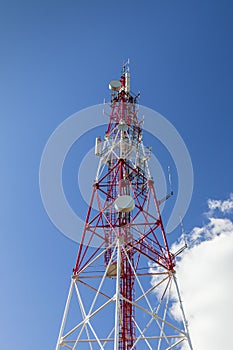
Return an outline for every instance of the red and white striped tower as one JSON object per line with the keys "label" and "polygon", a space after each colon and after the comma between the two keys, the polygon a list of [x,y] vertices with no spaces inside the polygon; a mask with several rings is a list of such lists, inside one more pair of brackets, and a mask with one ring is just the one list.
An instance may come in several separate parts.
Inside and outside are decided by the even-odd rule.
{"label": "red and white striped tower", "polygon": [[133,96],[130,91],[130,77],[128,64],[123,66],[120,80],[112,80],[109,86],[113,93],[110,106],[109,124],[103,140],[98,137],[96,141],[95,154],[100,158],[92,193],[72,278],[56,349],[112,349],[117,350],[150,349],[157,350],[180,349],[181,345],[186,344],[185,349],[192,349],[186,321],[175,274],[175,255],[170,252],[160,212],[160,205],[162,201],[157,199],[154,182],[149,167],[151,149],[144,146],[142,134],[143,123],[138,116],[137,96]]}

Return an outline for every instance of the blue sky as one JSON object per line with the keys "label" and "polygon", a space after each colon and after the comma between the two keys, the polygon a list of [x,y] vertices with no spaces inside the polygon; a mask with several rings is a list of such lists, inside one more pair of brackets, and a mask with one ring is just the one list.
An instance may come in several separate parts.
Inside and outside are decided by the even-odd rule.
{"label": "blue sky", "polygon": [[24,1],[0,1],[0,42],[1,46],[0,65],[1,72],[0,87],[1,143],[1,265],[1,308],[0,323],[2,348],[16,347],[23,350],[54,349],[69,282],[69,277],[75,261],[77,245],[59,233],[50,221],[43,207],[40,196],[38,178],[40,160],[43,149],[49,137],[56,127],[70,115],[82,109],[102,102],[109,97],[108,81],[119,76],[122,62],[130,56],[133,91],[141,91],[140,104],[154,109],[171,121],[183,138],[192,158],[195,180],[192,201],[184,222],[187,231],[203,223],[203,213],[208,199],[225,199],[232,191],[232,167],[233,63],[233,3],[229,1],[137,1]]}

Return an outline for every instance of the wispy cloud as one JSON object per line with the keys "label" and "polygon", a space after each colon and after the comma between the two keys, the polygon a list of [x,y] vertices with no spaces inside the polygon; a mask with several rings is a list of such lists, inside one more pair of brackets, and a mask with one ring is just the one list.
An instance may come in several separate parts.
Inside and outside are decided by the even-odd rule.
{"label": "wispy cloud", "polygon": [[[189,327],[194,349],[205,350],[233,349],[232,325],[233,305],[233,299],[232,295],[233,285],[233,223],[230,217],[233,210],[233,194],[226,200],[208,200],[208,204],[209,212],[207,213],[206,224],[201,227],[194,227],[188,239],[191,248],[184,251],[178,262],[176,268],[187,317],[189,321]],[[174,304],[172,310],[173,316],[178,318],[178,306]],[[176,251],[178,244],[174,244],[171,251]]]}
{"label": "wispy cloud", "polygon": [[211,211],[218,210],[223,213],[229,213],[233,211],[233,194],[231,194],[229,199],[225,200],[217,200],[209,199],[208,202],[208,206]]}

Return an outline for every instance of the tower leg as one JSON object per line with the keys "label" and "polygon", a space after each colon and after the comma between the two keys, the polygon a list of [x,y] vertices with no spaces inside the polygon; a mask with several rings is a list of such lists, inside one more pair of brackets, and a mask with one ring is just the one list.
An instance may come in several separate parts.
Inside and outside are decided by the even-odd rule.
{"label": "tower leg", "polygon": [[186,333],[187,340],[190,348],[190,350],[194,350],[193,349],[189,332],[188,326],[188,322],[186,318],[183,306],[179,289],[177,280],[175,274],[173,274],[173,278],[177,293],[180,306],[180,307],[184,322],[184,326]]}
{"label": "tower leg", "polygon": [[62,345],[62,337],[64,330],[64,329],[66,322],[67,317],[70,303],[73,290],[74,285],[74,281],[72,280],[71,279],[71,283],[68,295],[67,301],[66,303],[61,325],[59,334],[56,347],[56,350],[59,350],[61,345]]}

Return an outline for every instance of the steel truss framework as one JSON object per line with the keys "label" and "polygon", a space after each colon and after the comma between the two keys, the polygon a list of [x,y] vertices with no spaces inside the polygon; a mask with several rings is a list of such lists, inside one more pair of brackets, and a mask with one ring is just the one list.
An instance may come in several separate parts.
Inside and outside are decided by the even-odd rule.
{"label": "steel truss framework", "polygon": [[[186,344],[186,348],[192,350],[188,329],[175,274],[175,256],[170,252],[159,208],[162,201],[157,200],[154,183],[149,168],[150,149],[144,147],[142,139],[142,124],[137,113],[137,97],[130,96],[128,82],[128,70],[124,67],[122,72],[120,89],[112,95],[110,119],[104,141],[97,140],[96,153],[100,158],[84,229],[72,278],[56,349],[107,349],[122,350],[145,349],[162,350],[179,349],[182,344]],[[123,203],[120,207],[117,203],[122,199]],[[176,319],[174,315],[174,308],[176,308]],[[177,318],[177,308],[180,314]]]}

